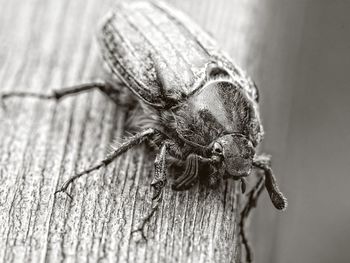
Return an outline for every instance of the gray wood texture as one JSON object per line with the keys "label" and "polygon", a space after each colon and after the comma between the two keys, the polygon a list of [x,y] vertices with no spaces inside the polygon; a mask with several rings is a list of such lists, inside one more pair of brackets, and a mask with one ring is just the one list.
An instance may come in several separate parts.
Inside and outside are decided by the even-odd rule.
{"label": "gray wood texture", "polygon": [[[183,193],[173,192],[168,186],[162,207],[149,231],[151,237],[147,243],[138,242],[139,236],[130,237],[130,231],[137,227],[150,205],[152,168],[154,155],[144,147],[140,147],[125,154],[108,167],[89,176],[78,180],[72,189],[73,201],[61,195],[55,199],[53,193],[58,186],[75,172],[83,169],[98,161],[105,155],[112,140],[125,135],[126,112],[97,92],[66,99],[58,104],[29,99],[24,101],[13,99],[7,103],[8,112],[0,114],[0,262],[165,262],[240,262],[240,245],[237,226],[238,215],[242,202],[236,183],[228,182],[215,191],[199,187]],[[37,0],[0,0],[0,90],[4,91],[24,89],[37,92],[47,92],[51,89],[88,81],[103,76],[96,43],[93,37],[98,20],[113,6],[114,1],[80,0],[71,1]],[[242,68],[246,69],[261,86],[271,84],[267,78],[274,72],[262,67],[264,59],[271,59],[273,47],[267,46],[266,38],[278,39],[281,35],[276,33],[284,30],[289,20],[275,30],[269,31],[277,20],[272,14],[275,10],[272,6],[273,1],[192,0],[188,1],[168,1],[188,14],[215,37]],[[267,123],[267,135],[270,127],[281,122],[289,113],[288,105],[277,111],[279,104],[269,102],[268,96],[276,92],[272,97],[283,98],[277,101],[282,104],[285,90],[278,90],[280,78],[269,88],[261,88],[262,97],[267,99],[267,107],[263,109],[263,118]],[[258,261],[270,259],[275,242],[256,243]],[[282,150],[287,132],[284,128],[275,133],[277,141],[282,143]],[[257,237],[263,233],[265,239],[270,240],[274,234],[257,227]],[[278,220],[275,213],[268,218],[261,221],[272,219],[274,223]],[[265,201],[268,212],[273,211],[272,205]],[[293,43],[298,41],[297,31]],[[268,135],[267,139],[272,141],[274,137]],[[276,70],[285,71],[276,65]]]}

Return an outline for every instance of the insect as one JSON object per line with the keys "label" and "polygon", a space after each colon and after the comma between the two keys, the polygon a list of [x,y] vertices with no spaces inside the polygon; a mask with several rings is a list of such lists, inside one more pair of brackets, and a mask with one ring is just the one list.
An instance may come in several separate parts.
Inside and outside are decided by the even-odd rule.
{"label": "insect", "polygon": [[[182,167],[182,173],[175,180],[172,186],[173,190],[186,190],[193,186],[201,177],[205,177],[209,187],[216,187],[221,180],[230,178],[241,181],[242,190],[245,191],[245,178],[251,174],[253,169],[263,170],[264,174],[264,184],[274,206],[282,211],[288,204],[278,187],[270,165],[269,156],[258,154],[256,149],[263,138],[263,129],[259,113],[259,93],[256,85],[242,70],[233,63],[230,57],[223,52],[209,35],[183,14],[161,2],[134,2],[129,4],[120,4],[102,21],[98,35],[98,39],[103,60],[113,79],[107,82],[89,83],[57,90],[48,95],[25,92],[13,92],[1,95],[3,99],[15,96],[58,100],[66,96],[96,89],[101,91],[117,103],[128,103],[133,105],[132,111],[137,121],[139,132],[127,139],[116,148],[104,159],[92,167],[77,174],[64,183],[56,192],[67,192],[68,187],[79,178],[109,164],[117,157],[133,147],[147,141],[158,152],[154,164],[154,177],[151,185],[154,190],[152,210],[143,223],[148,221],[157,209],[162,199],[164,188],[167,182],[167,166],[172,165]],[[260,180],[259,190],[263,185]]]}

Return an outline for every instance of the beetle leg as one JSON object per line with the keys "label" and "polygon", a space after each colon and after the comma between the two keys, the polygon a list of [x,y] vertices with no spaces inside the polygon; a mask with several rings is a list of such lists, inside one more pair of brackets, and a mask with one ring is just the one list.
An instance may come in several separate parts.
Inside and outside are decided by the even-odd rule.
{"label": "beetle leg", "polygon": [[150,221],[154,214],[158,209],[163,199],[163,190],[166,184],[167,180],[167,174],[166,159],[168,143],[166,141],[162,147],[160,152],[157,156],[154,163],[154,169],[155,173],[151,185],[153,188],[152,206],[151,210],[147,216],[143,219],[140,227],[132,231],[132,233],[141,232],[142,237],[146,240],[145,228],[146,224]]}
{"label": "beetle leg", "polygon": [[6,109],[4,102],[6,98],[7,99],[12,97],[25,98],[29,97],[34,98],[45,100],[55,100],[57,101],[61,99],[70,95],[75,95],[79,94],[83,92],[90,91],[95,89],[99,90],[105,94],[110,98],[117,104],[127,104],[124,99],[119,99],[118,94],[120,91],[116,89],[110,84],[106,82],[92,82],[94,83],[89,83],[72,86],[59,89],[55,90],[48,94],[44,94],[24,91],[14,91],[0,94],[0,101],[1,101],[0,105],[5,109]]}
{"label": "beetle leg", "polygon": [[243,176],[240,180],[241,182],[241,192],[244,194],[246,190],[247,181],[246,180]]}
{"label": "beetle leg", "polygon": [[157,200],[161,199],[162,195],[162,191],[166,184],[167,178],[166,170],[167,172],[166,163],[166,159],[168,143],[164,143],[159,154],[157,156],[154,163],[155,170],[155,174],[153,179],[151,183],[152,188],[153,187],[154,191],[153,195],[152,200]]}
{"label": "beetle leg", "polygon": [[167,158],[168,166],[173,166],[177,168],[180,168],[184,166],[185,165],[185,161],[182,160],[177,158],[170,155],[168,155]]}
{"label": "beetle leg", "polygon": [[270,157],[265,155],[262,155],[257,158],[253,163],[254,166],[263,170],[265,174],[265,187],[267,190],[269,194],[271,200],[273,204],[277,209],[281,210],[285,210],[287,206],[287,200],[280,190],[279,189],[277,182],[270,165]]}
{"label": "beetle leg", "polygon": [[67,192],[69,185],[82,176],[90,173],[101,168],[106,166],[111,163],[114,159],[136,145],[140,144],[148,138],[152,136],[158,132],[157,130],[150,128],[149,128],[130,137],[128,140],[123,143],[111,153],[104,159],[100,161],[97,165],[91,167],[83,171],[78,173],[70,178],[66,181],[64,183],[54,194],[56,194],[62,192],[66,193],[70,198],[72,198],[70,194]]}
{"label": "beetle leg", "polygon": [[256,207],[258,199],[263,190],[264,185],[268,192],[272,202],[277,209],[282,210],[286,209],[287,205],[287,200],[284,196],[279,189],[274,175],[271,168],[271,156],[267,155],[259,155],[254,161],[252,165],[264,171],[265,175],[264,177],[260,177],[255,186],[251,189],[247,195],[248,196],[248,200],[241,213],[240,226],[240,235],[242,239],[243,246],[245,247],[246,253],[246,262],[252,262],[252,252],[247,238],[245,232],[245,222],[249,215],[251,210]]}
{"label": "beetle leg", "polygon": [[256,184],[249,192],[247,195],[248,199],[242,211],[241,212],[241,216],[239,225],[240,230],[240,234],[242,241],[244,247],[246,252],[246,262],[252,262],[252,253],[251,248],[249,244],[248,239],[245,232],[245,222],[249,215],[251,210],[257,205],[257,201],[259,197],[263,190],[264,184],[264,177],[260,177],[260,178]]}
{"label": "beetle leg", "polygon": [[187,157],[186,162],[186,167],[184,173],[178,178],[177,178],[172,186],[173,190],[185,190],[191,187],[198,176],[198,162],[199,156],[196,154],[191,154]]}

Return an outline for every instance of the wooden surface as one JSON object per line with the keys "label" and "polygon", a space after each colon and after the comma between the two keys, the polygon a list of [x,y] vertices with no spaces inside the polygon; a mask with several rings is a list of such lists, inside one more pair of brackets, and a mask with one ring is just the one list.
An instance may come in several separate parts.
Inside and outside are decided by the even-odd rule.
{"label": "wooden surface", "polygon": [[[149,230],[154,237],[146,244],[137,244],[138,237],[130,238],[130,230],[137,226],[149,206],[151,173],[153,156],[143,147],[122,156],[107,169],[77,182],[73,189],[74,202],[62,196],[54,200],[53,193],[57,186],[74,173],[90,165],[104,156],[111,141],[124,133],[125,113],[98,92],[64,100],[58,105],[30,100],[11,100],[8,104],[9,114],[0,114],[0,262],[59,262],[64,261],[117,262],[163,262],[165,258],[174,262],[231,262],[238,257],[235,215],[239,207],[235,205],[234,185],[231,181],[215,192],[202,188],[183,193],[167,191],[163,209],[157,217],[157,227]],[[348,177],[349,165],[349,126],[345,113],[350,111],[348,102],[349,34],[349,1],[345,0],[258,0],[171,0],[172,4],[184,11],[214,36],[242,68],[252,76],[260,88],[262,118],[266,133],[261,149],[273,155],[273,167],[281,188],[289,198],[289,208],[284,214],[274,210],[265,192],[254,214],[249,234],[254,246],[256,262],[348,262],[349,227]],[[99,18],[113,6],[115,0],[58,0],[0,0],[0,91],[17,90],[45,91],[90,80],[102,75],[96,43],[93,37]]]}
{"label": "wooden surface", "polygon": [[[74,201],[60,195],[55,199],[53,193],[61,183],[73,174],[95,163],[105,155],[112,140],[125,135],[125,112],[97,92],[66,99],[57,105],[51,102],[45,103],[30,99],[23,101],[14,99],[7,103],[9,111],[1,114],[0,153],[0,262],[165,262],[240,262],[240,250],[237,223],[241,202],[234,182],[226,182],[216,192],[200,186],[181,194],[167,189],[162,207],[149,231],[151,237],[147,243],[138,242],[139,237],[130,237],[130,231],[136,228],[150,205],[150,187],[153,159],[153,155],[144,147],[128,152],[107,168],[77,181],[71,191]],[[10,1],[0,0],[0,75],[1,91],[18,90],[28,90],[38,92],[47,92],[51,89],[88,81],[102,75],[96,43],[93,39],[94,30],[101,16],[113,6],[114,1],[80,0],[50,1],[44,0]],[[236,60],[245,64],[254,53],[254,36],[259,34],[250,20],[256,15],[256,1],[242,3],[238,1],[197,1],[179,1],[172,3],[189,14],[215,36]],[[257,19],[254,23],[262,22]]]}
{"label": "wooden surface", "polygon": [[[0,114],[0,262],[57,262],[66,261],[115,262],[136,261],[161,262],[166,257],[178,262],[229,262],[234,256],[234,196],[231,182],[227,187],[226,202],[222,202],[225,195],[203,189],[182,193],[167,192],[162,214],[157,217],[159,223],[150,244],[138,244],[129,235],[131,227],[136,226],[149,205],[149,186],[152,161],[146,149],[141,148],[125,155],[106,170],[78,182],[73,189],[74,201],[61,197],[54,201],[53,192],[57,186],[76,171],[83,169],[103,156],[111,140],[123,134],[124,112],[97,92],[63,101],[58,105],[28,100],[24,102],[13,100],[8,103],[9,114]],[[266,133],[262,148],[273,155],[273,166],[281,188],[288,196],[289,206],[285,213],[279,213],[272,208],[265,192],[253,216],[250,237],[254,244],[256,262],[349,262],[348,246],[350,234],[348,224],[350,218],[348,197],[349,175],[349,127],[346,113],[350,111],[348,78],[349,60],[349,0],[244,0],[176,0],[173,4],[188,13],[220,41],[225,49],[254,79],[260,88],[262,117]],[[101,75],[96,44],[93,39],[95,26],[101,16],[113,6],[114,1],[80,0],[0,0],[0,91],[28,89],[32,91],[41,91],[90,80]]]}

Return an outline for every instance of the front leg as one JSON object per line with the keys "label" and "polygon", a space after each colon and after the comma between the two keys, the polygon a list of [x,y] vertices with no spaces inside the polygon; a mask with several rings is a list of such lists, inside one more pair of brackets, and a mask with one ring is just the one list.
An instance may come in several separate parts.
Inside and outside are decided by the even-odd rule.
{"label": "front leg", "polygon": [[166,171],[167,173],[166,160],[167,150],[169,143],[165,142],[162,147],[160,153],[157,154],[154,164],[154,177],[151,185],[153,189],[152,205],[151,210],[148,214],[142,221],[142,223],[140,227],[132,231],[132,233],[141,232],[142,237],[146,240],[145,228],[146,224],[150,221],[153,216],[158,209],[163,199],[163,191],[167,181],[167,176]]}
{"label": "front leg", "polygon": [[254,159],[253,166],[260,169],[264,171],[264,177],[260,177],[256,184],[250,191],[247,195],[248,196],[248,200],[241,213],[240,226],[240,237],[241,235],[243,245],[246,251],[246,262],[252,262],[252,253],[245,231],[245,222],[253,208],[256,207],[258,199],[264,188],[264,184],[268,192],[271,200],[273,204],[277,209],[282,210],[286,209],[287,205],[287,200],[284,196],[279,189],[274,175],[271,168],[271,156],[263,154],[263,155],[258,156]]}
{"label": "front leg", "polygon": [[267,190],[269,194],[271,200],[273,204],[277,209],[281,210],[285,210],[287,207],[287,200],[283,194],[279,189],[277,182],[272,170],[271,165],[271,157],[268,155],[260,155],[254,160],[253,164],[254,166],[263,170],[265,174],[265,187]]}
{"label": "front leg", "polygon": [[188,189],[188,188],[192,187],[192,186],[198,177],[198,155],[194,154],[190,154],[186,159],[186,166],[185,170],[181,176],[175,180],[173,186],[172,184],[172,189],[175,190],[179,191]]}
{"label": "front leg", "polygon": [[[199,166],[199,162],[204,163],[213,163],[215,160],[208,158],[203,157],[197,154],[191,153],[193,154],[188,155],[186,159],[186,165],[185,170],[181,176],[175,180],[174,184],[172,185],[172,189],[178,191],[186,190],[193,186],[193,185],[196,181],[198,178]],[[210,178],[214,178],[214,174],[212,174]]]}

